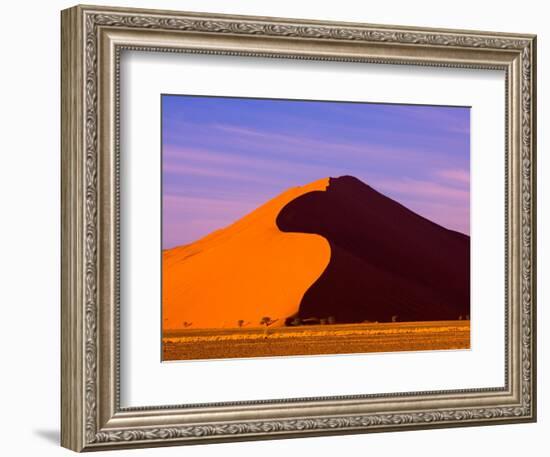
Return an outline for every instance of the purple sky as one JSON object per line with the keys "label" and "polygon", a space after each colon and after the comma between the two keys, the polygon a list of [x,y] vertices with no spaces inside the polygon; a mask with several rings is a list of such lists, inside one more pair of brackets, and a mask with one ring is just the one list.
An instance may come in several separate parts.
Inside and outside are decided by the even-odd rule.
{"label": "purple sky", "polygon": [[162,95],[163,249],[195,241],[214,230],[228,225],[292,186],[302,185],[327,176],[353,175],[414,211],[448,228],[469,234],[470,140],[470,109],[466,107],[446,107],[335,102],[326,102]]}

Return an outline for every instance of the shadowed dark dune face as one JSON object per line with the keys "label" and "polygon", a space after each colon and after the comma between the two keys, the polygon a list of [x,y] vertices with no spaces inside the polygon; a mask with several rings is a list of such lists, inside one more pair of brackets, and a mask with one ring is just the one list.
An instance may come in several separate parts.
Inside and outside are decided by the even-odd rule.
{"label": "shadowed dark dune face", "polygon": [[470,314],[470,238],[463,234],[446,229],[418,215],[350,175],[331,179],[327,191],[314,191],[303,195],[288,203],[278,214],[276,222],[280,231],[319,234],[327,239],[331,248],[331,259],[325,271],[303,296],[298,313],[299,318],[325,318],[332,316],[340,323],[371,321],[390,322],[395,315],[398,321],[441,320],[455,319]]}

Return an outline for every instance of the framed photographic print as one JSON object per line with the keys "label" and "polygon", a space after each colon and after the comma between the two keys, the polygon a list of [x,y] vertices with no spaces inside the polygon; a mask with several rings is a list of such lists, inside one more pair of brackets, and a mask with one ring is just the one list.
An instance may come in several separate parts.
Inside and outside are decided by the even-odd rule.
{"label": "framed photographic print", "polygon": [[536,417],[535,296],[535,163],[536,39],[529,35],[83,6],[62,11],[62,445],[75,451],[287,437],[535,421]]}

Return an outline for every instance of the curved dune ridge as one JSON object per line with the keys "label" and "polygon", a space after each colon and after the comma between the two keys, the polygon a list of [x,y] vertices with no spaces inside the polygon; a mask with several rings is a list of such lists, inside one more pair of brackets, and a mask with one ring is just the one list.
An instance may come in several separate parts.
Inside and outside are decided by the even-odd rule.
{"label": "curved dune ridge", "polygon": [[367,321],[389,322],[393,320],[410,321],[454,320],[468,317],[470,313],[470,237],[445,228],[415,213],[352,176],[343,176],[338,178],[330,178],[329,185],[325,192],[311,192],[300,196],[290,202],[282,209],[277,218],[277,225],[285,232],[313,233],[321,235],[328,240],[331,250],[331,260],[323,274],[304,294],[297,316],[303,318],[332,316],[337,323],[351,323]]}
{"label": "curved dune ridge", "polygon": [[302,195],[313,192],[324,192],[329,184],[329,178],[324,178],[304,186],[292,188],[263,205],[231,225],[190,244],[163,251],[163,267],[162,290],[163,296],[163,329],[168,330],[184,328],[223,328],[260,326],[261,319],[268,316],[273,322],[270,327],[283,326],[287,317],[297,313],[304,294],[323,272],[330,261],[330,247],[328,241],[321,235],[305,233],[284,233],[276,226],[276,219],[282,208]]}

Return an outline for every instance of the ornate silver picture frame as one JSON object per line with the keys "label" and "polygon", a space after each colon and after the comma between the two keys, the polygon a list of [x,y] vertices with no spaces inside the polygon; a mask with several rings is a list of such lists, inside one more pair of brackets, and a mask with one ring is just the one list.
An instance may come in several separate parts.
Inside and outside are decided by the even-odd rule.
{"label": "ornate silver picture frame", "polygon": [[[76,451],[206,443],[230,441],[525,422],[536,421],[536,169],[536,37],[532,35],[406,27],[87,6],[78,6],[62,11],[62,142],[62,353],[62,392],[61,445]],[[120,373],[120,265],[119,261],[120,217],[119,181],[120,169],[120,57],[127,50],[257,57],[264,58],[290,59],[501,70],[505,73],[505,170],[494,169],[494,173],[504,173],[506,214],[505,233],[505,341],[504,386],[470,389],[377,394],[359,392],[355,395],[217,402],[186,405],[164,406],[122,407]]]}

